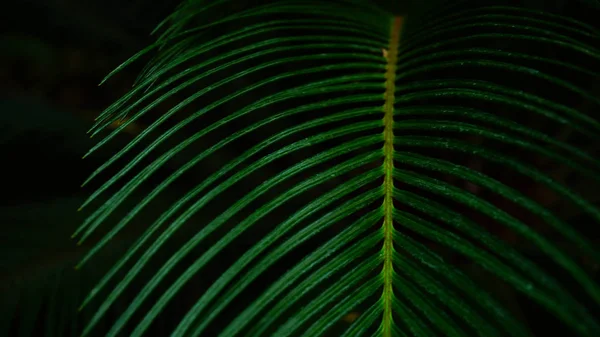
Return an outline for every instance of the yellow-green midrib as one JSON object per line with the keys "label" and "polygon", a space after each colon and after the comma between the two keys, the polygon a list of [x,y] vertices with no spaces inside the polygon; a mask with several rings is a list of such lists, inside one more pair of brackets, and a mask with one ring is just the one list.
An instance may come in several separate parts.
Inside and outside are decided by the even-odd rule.
{"label": "yellow-green midrib", "polygon": [[383,212],[383,223],[382,227],[383,235],[383,245],[382,249],[383,261],[383,267],[382,271],[383,285],[382,302],[383,307],[382,336],[387,337],[392,335],[393,316],[392,313],[392,304],[394,296],[393,291],[393,273],[394,273],[392,260],[394,247],[393,246],[393,231],[394,231],[392,214],[393,210],[393,171],[394,167],[393,160],[394,149],[393,142],[394,138],[393,129],[394,100],[396,63],[397,59],[400,35],[404,21],[402,17],[394,17],[391,25],[390,40],[386,56],[387,62],[385,77],[385,103],[383,107],[384,115],[383,119],[384,129],[383,133],[384,143],[383,149],[384,155],[383,172],[384,170],[384,182],[383,186],[384,191]]}

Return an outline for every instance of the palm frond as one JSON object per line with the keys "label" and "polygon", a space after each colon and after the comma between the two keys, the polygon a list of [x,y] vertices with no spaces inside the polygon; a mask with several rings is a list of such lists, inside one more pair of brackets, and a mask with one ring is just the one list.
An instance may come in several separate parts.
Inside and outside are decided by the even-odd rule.
{"label": "palm frond", "polygon": [[[75,233],[82,242],[110,223],[107,232],[81,261],[87,263],[134,220],[152,209],[158,215],[84,300],[85,310],[95,310],[83,334],[91,335],[120,298],[131,297],[130,305],[117,316],[105,336],[142,336],[159,326],[178,336],[330,336],[439,336],[527,336],[541,332],[532,320],[556,316],[554,328],[585,336],[599,335],[600,287],[595,276],[600,253],[589,226],[600,222],[597,198],[569,182],[576,178],[596,187],[600,179],[600,161],[592,144],[599,141],[600,122],[595,114],[600,102],[593,85],[600,77],[600,29],[580,16],[571,17],[537,9],[512,7],[505,1],[425,1],[399,16],[361,0],[302,1],[284,0],[252,5],[223,1],[184,1],[157,31],[163,30],[156,42],[115,70],[154,53],[130,92],[99,116],[91,136],[98,135],[115,122],[122,123],[87,153],[92,154],[134,121],[148,126],[93,174],[85,184],[111,170],[111,176],[81,207],[87,207],[104,195],[108,196]],[[472,270],[514,290],[503,296],[476,282],[467,271]],[[541,312],[535,318],[508,304],[508,296]],[[592,3],[578,2],[579,12],[595,10]],[[158,196],[170,196],[171,202],[158,202]],[[119,210],[128,212],[123,218],[114,216]],[[139,198],[141,188],[152,190]]]}

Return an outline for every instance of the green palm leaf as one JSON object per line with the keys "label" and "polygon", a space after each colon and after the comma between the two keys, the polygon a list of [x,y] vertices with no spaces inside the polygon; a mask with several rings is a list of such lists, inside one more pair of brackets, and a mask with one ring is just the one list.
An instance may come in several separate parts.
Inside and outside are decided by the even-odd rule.
{"label": "green palm leaf", "polygon": [[[407,8],[399,17],[371,3],[357,0],[308,1],[284,0],[246,6],[229,0],[207,2],[186,0],[160,27],[164,33],[155,42],[116,70],[152,52],[156,54],[139,76],[132,91],[99,115],[92,137],[117,120],[123,123],[89,151],[93,153],[133,121],[146,128],[95,172],[86,183],[110,170],[110,176],[81,207],[90,205],[103,194],[108,196],[75,233],[85,240],[109,222],[113,224],[80,263],[88,262],[134,219],[151,209],[161,210],[126,253],[99,282],[82,305],[98,302],[84,334],[91,335],[121,297],[131,298],[130,305],[116,316],[106,335],[142,336],[160,327],[176,336],[327,336],[331,335],[436,336],[528,336],[539,331],[528,326],[516,301],[557,318],[560,326],[583,337],[599,335],[600,287],[594,275],[600,255],[588,226],[600,222],[600,211],[595,193],[568,185],[563,177],[577,177],[594,187],[600,179],[600,162],[594,154],[600,123],[595,115],[600,101],[591,84],[600,77],[600,30],[582,20],[537,10],[467,1],[427,2]],[[469,270],[511,290],[508,296],[475,281]],[[170,203],[156,201],[162,195],[174,196]],[[128,205],[124,218],[114,215]],[[152,189],[139,198],[139,188]]]}

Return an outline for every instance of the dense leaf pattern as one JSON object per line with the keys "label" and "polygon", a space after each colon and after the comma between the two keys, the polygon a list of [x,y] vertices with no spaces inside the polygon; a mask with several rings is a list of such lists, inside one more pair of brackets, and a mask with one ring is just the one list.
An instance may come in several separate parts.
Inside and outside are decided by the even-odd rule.
{"label": "dense leaf pattern", "polygon": [[[156,56],[145,68],[132,91],[99,116],[93,136],[117,120],[123,123],[90,152],[112,139],[117,132],[136,121],[148,126],[89,179],[122,164],[83,206],[111,190],[109,200],[94,211],[76,233],[83,241],[108,222],[116,223],[82,261],[82,265],[153,204],[157,196],[184,186],[147,229],[90,293],[84,305],[108,291],[84,332],[89,335],[120,297],[133,292],[132,302],[118,316],[107,335],[143,336],[181,302],[181,314],[171,328],[173,336],[260,336],[375,335],[390,336],[527,336],[533,333],[498,296],[468,276],[465,265],[474,266],[497,282],[508,285],[557,318],[573,332],[583,336],[599,335],[600,285],[577,257],[600,261],[597,246],[579,231],[600,220],[597,198],[571,188],[547,167],[559,168],[598,184],[600,162],[588,145],[597,142],[600,123],[594,114],[600,103],[589,82],[600,78],[599,29],[580,21],[540,11],[465,1],[425,2],[401,18],[360,0],[305,1],[283,0],[261,5],[244,5],[224,1],[186,1],[165,22],[170,23],[156,43],[127,62],[131,62],[155,49]],[[142,186],[153,186],[122,219],[110,216]],[[516,185],[516,177],[559,201],[546,201]],[[563,208],[576,209],[588,222],[584,227],[559,214]],[[549,260],[551,268],[526,255],[521,244]],[[132,289],[132,283],[148,267],[152,270],[139,289]],[[151,113],[174,97],[177,103],[166,112]],[[350,325],[339,325],[352,310],[361,313]],[[574,245],[576,253],[566,251],[559,244]],[[166,261],[152,262],[166,252]],[[506,232],[520,239],[511,242]]]}

